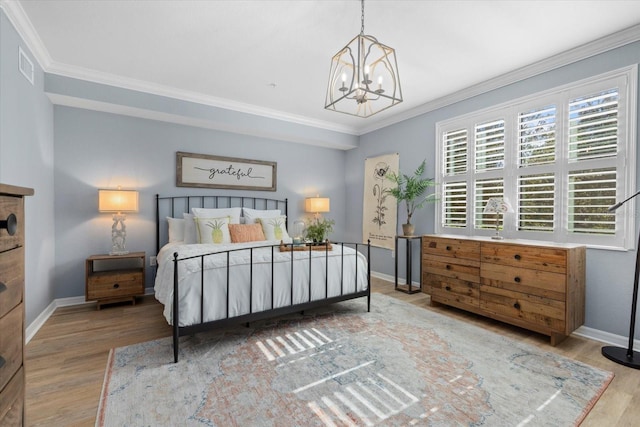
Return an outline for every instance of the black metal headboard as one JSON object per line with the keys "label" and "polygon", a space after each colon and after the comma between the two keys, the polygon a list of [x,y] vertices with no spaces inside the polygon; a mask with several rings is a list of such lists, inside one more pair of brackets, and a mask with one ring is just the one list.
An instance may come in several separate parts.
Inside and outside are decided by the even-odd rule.
{"label": "black metal headboard", "polygon": [[255,209],[278,209],[283,210],[286,217],[286,225],[288,229],[288,199],[281,200],[269,198],[221,195],[181,196],[172,196],[162,197],[156,194],[156,254],[160,251],[161,245],[161,223],[166,223],[165,217],[173,217],[177,214],[181,217],[183,213],[189,213],[192,207],[207,208],[218,208],[245,207]]}

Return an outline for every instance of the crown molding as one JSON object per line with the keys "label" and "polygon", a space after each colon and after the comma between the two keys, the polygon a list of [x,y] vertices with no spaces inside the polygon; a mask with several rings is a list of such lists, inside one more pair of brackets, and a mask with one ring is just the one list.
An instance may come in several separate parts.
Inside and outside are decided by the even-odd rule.
{"label": "crown molding", "polygon": [[82,80],[175,99],[274,119],[351,135],[360,136],[447,106],[567,65],[640,40],[640,23],[628,28],[550,57],[431,101],[364,127],[353,127],[309,118],[253,105],[182,90],[165,86],[58,63],[54,61],[18,1],[12,0],[0,0],[0,6],[25,42],[44,72]]}
{"label": "crown molding", "polygon": [[42,69],[46,72],[52,63],[52,58],[28,17],[17,0],[0,0],[0,9],[4,10],[5,14],[14,27],[18,32]]}
{"label": "crown molding", "polygon": [[633,26],[572,49],[565,51],[548,58],[520,68],[431,101],[361,129],[358,133],[359,136],[415,117],[491,91],[579,61],[640,40],[640,23]]}

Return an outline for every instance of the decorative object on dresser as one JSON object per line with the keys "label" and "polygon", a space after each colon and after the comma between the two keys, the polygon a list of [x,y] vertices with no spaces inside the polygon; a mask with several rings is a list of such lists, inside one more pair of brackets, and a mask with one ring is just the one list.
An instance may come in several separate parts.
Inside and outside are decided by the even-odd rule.
{"label": "decorative object on dresser", "polygon": [[361,33],[354,38],[332,58],[329,80],[325,102],[325,109],[365,118],[398,104],[402,102],[402,95],[395,53],[394,49],[380,43],[375,37],[364,34],[364,0],[361,0]]}
{"label": "decorative object on dresser", "polygon": [[[420,236],[396,236],[395,241],[395,290],[410,294],[421,292],[422,284],[422,245]],[[404,239],[406,242],[406,288],[398,285],[398,263],[399,259],[398,244],[398,239]],[[412,286],[412,263],[413,241],[418,240],[419,251],[420,271],[419,279],[420,281],[419,286],[414,289]]]}
{"label": "decorative object on dresser", "polygon": [[387,174],[387,179],[395,185],[388,190],[389,194],[396,198],[398,203],[404,201],[406,206],[407,218],[406,223],[402,225],[404,236],[414,236],[415,226],[411,223],[411,219],[416,209],[422,208],[426,202],[435,202],[437,199],[435,194],[433,193],[423,197],[427,189],[435,185],[435,181],[430,178],[422,178],[426,165],[426,159],[415,170],[413,175],[391,173]]}
{"label": "decorative object on dresser", "polygon": [[504,237],[500,235],[500,223],[501,215],[504,215],[504,213],[513,213],[514,211],[512,207],[507,198],[499,198],[489,198],[485,206],[483,213],[493,213],[495,216],[495,228],[496,234],[491,238],[497,240],[502,240]]}
{"label": "decorative object on dresser", "polygon": [[126,217],[125,213],[138,212],[138,192],[133,190],[122,190],[119,186],[117,190],[110,190],[102,189],[98,190],[99,197],[98,208],[99,212],[104,213],[113,213],[112,238],[112,249],[109,255],[124,255],[128,253],[126,249],[126,227],[125,223]]}
{"label": "decorative object on dresser", "polygon": [[[601,353],[607,358],[622,365],[636,369],[640,369],[640,353],[633,350],[634,342],[636,314],[640,275],[640,235],[639,233],[638,242],[636,249],[636,260],[632,301],[628,345],[627,349],[615,346],[604,346]],[[640,191],[622,201],[615,204],[608,209],[609,212],[615,211],[627,202],[640,194]]]}
{"label": "decorative object on dresser", "polygon": [[145,289],[145,252],[136,252],[123,255],[93,255],[86,259],[85,263],[86,269],[86,284],[85,301],[97,301],[98,311],[102,305],[125,301],[129,301],[135,304],[135,297],[144,295]]}
{"label": "decorative object on dresser", "polygon": [[550,336],[551,345],[556,345],[583,324],[585,312],[585,263],[586,247],[578,245],[525,241],[492,241],[487,238],[435,235],[426,235],[422,237],[423,271],[423,291],[430,294],[432,304],[441,303],[479,314]]}
{"label": "decorative object on dresser", "polygon": [[0,184],[0,348],[0,425],[9,427],[24,426],[25,379],[24,368],[24,233],[24,197],[34,195],[34,189]]}

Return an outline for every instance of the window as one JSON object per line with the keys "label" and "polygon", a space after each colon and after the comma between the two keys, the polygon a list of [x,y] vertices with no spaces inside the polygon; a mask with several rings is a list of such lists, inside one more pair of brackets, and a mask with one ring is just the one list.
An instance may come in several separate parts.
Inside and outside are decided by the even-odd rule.
{"label": "window", "polygon": [[636,93],[637,65],[583,81],[437,124],[437,180],[441,192],[436,227],[436,232],[469,235],[490,235],[495,227],[495,215],[483,213],[489,197],[506,197],[515,211],[505,214],[502,219],[505,237],[585,244],[599,247],[632,248],[635,242],[632,202],[617,212],[609,212],[608,207],[630,195],[635,184]]}

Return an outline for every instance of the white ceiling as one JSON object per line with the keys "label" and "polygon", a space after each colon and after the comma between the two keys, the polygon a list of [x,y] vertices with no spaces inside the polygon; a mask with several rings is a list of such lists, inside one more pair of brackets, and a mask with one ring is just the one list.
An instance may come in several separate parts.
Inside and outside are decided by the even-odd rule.
{"label": "white ceiling", "polygon": [[589,0],[573,1],[437,1],[369,0],[365,2],[365,33],[396,49],[404,102],[380,114],[364,119],[323,110],[331,56],[360,32],[360,2],[356,0],[332,1],[263,1],[43,0],[3,1],[5,6],[26,17],[27,26],[32,26],[32,47],[46,71],[165,94],[169,93],[184,99],[199,99],[208,104],[273,116],[359,134],[410,115],[426,103],[636,25],[640,23],[640,1]]}

